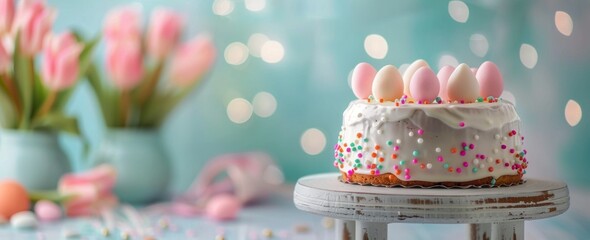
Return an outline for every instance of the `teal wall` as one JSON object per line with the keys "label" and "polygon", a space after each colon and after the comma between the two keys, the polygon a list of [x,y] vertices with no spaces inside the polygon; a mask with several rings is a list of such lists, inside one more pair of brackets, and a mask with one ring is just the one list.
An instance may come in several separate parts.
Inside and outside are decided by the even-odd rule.
{"label": "teal wall", "polygon": [[[506,89],[516,96],[516,105],[525,125],[524,132],[531,162],[529,176],[566,180],[570,185],[583,187],[590,182],[590,161],[584,157],[590,155],[588,118],[583,116],[580,123],[572,128],[566,121],[563,110],[570,98],[580,104],[582,112],[590,113],[589,81],[590,71],[590,2],[581,0],[564,2],[550,1],[468,1],[469,17],[466,23],[460,23],[450,18],[447,1],[322,1],[268,0],[263,11],[253,12],[246,10],[243,1],[234,1],[234,11],[226,16],[219,16],[212,13],[213,1],[175,0],[136,1],[143,6],[145,16],[157,5],[165,5],[186,14],[188,26],[187,37],[199,32],[210,32],[218,49],[218,59],[210,77],[202,87],[184,101],[163,126],[162,133],[170,153],[175,172],[173,188],[176,192],[186,188],[208,159],[223,153],[257,150],[268,152],[282,167],[291,182],[306,174],[332,171],[332,148],[340,127],[342,111],[354,96],[347,83],[349,72],[358,62],[366,61],[378,67],[387,64],[402,65],[424,57],[436,70],[442,55],[449,55],[474,67],[487,60],[495,61],[503,72]],[[101,30],[102,19],[107,10],[122,3],[114,0],[50,1],[60,12],[55,26],[59,30],[74,26],[90,36]],[[284,46],[284,59],[272,65],[252,55],[241,65],[229,65],[224,58],[224,50],[232,42],[247,43],[249,35],[261,32]],[[82,83],[68,109],[81,118],[84,132],[92,147],[99,141],[104,130],[96,103],[88,86]],[[277,102],[276,112],[266,119],[255,114],[245,123],[237,124],[230,121],[226,113],[228,103],[235,98],[243,98],[251,102],[254,96],[262,91],[272,94]],[[319,155],[306,155],[300,144],[302,133],[311,128],[318,128],[326,137],[326,146]],[[364,51],[363,42],[368,34],[380,34],[388,42],[388,53],[384,59],[373,59]],[[87,168],[80,141],[70,137],[63,137],[77,169]],[[555,26],[555,14],[557,10],[567,12],[573,20],[572,36],[562,35]],[[520,47],[525,43],[535,47],[539,59],[533,69],[526,68],[520,60]],[[477,56],[470,48],[470,37],[474,34],[484,35],[490,47],[484,57]]]}

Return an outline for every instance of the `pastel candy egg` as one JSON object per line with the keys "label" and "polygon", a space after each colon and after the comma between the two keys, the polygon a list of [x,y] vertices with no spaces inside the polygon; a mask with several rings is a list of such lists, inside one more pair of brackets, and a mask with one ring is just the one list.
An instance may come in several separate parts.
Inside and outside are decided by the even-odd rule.
{"label": "pastel candy egg", "polygon": [[480,65],[480,66],[476,76],[480,86],[480,96],[486,98],[484,97],[492,96],[496,98],[500,97],[503,91],[503,78],[499,70],[494,62],[487,61]]}
{"label": "pastel candy egg", "polygon": [[386,65],[378,71],[373,82],[372,89],[373,95],[377,101],[381,100],[386,101],[393,101],[402,97],[404,88],[403,81],[401,75],[395,66],[391,65]]}
{"label": "pastel candy egg", "polygon": [[36,214],[39,219],[39,220],[46,221],[51,221],[59,219],[62,217],[62,213],[61,209],[58,205],[51,201],[43,200],[36,202],[34,209]]}
{"label": "pastel candy egg", "polygon": [[438,95],[440,87],[439,81],[434,73],[430,68],[426,67],[420,67],[414,74],[410,83],[410,91],[414,99],[418,101],[431,101],[435,99]]}
{"label": "pastel candy egg", "polygon": [[34,213],[33,213],[29,211],[23,211],[15,214],[11,217],[10,221],[13,228],[35,228],[37,225],[37,221]]}
{"label": "pastel candy egg", "polygon": [[371,88],[373,80],[376,74],[376,70],[369,64],[365,62],[361,62],[354,69],[352,75],[351,81],[351,85],[353,92],[357,98],[362,99],[367,99],[371,94]]}
{"label": "pastel candy egg", "polygon": [[439,87],[440,85],[438,96],[440,97],[444,100],[448,100],[447,87],[448,79],[455,69],[454,67],[450,66],[443,66],[439,71],[437,75],[438,81],[439,79]]}
{"label": "pastel candy egg", "polygon": [[10,219],[12,215],[18,212],[25,211],[29,209],[30,203],[28,195],[24,187],[19,183],[15,181],[11,180],[2,180],[0,183],[0,216]]}
{"label": "pastel candy egg", "polygon": [[468,65],[463,63],[455,69],[449,78],[447,85],[447,89],[449,100],[453,101],[457,101],[474,102],[479,96],[479,84]]}
{"label": "pastel candy egg", "polygon": [[403,94],[405,94],[409,97],[412,97],[410,89],[410,82],[412,78],[416,71],[422,67],[426,67],[430,68],[430,67],[426,61],[422,59],[418,59],[408,66],[408,67],[404,73],[403,78],[404,89]]}
{"label": "pastel candy egg", "polygon": [[238,198],[232,195],[226,194],[221,194],[223,195],[218,195],[211,198],[208,202],[205,211],[207,216],[212,219],[220,221],[229,220],[235,219],[241,208],[241,203]]}

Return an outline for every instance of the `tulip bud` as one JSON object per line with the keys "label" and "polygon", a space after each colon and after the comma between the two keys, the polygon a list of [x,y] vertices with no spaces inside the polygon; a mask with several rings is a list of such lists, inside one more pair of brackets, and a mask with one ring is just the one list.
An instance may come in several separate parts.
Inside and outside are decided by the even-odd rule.
{"label": "tulip bud", "polygon": [[150,21],[147,38],[147,51],[153,56],[158,59],[162,59],[174,49],[180,37],[182,28],[182,18],[172,11],[165,9],[158,9],[153,11]]}
{"label": "tulip bud", "polygon": [[188,86],[196,81],[206,72],[211,68],[215,58],[215,48],[209,37],[197,37],[190,41],[181,45],[176,51],[171,63],[170,76],[172,82],[179,86]]}
{"label": "tulip bud", "polygon": [[138,42],[133,42],[127,41],[124,42],[107,46],[106,67],[109,75],[115,86],[122,90],[130,90],[139,84],[143,75],[144,68],[143,63],[143,58],[140,45]]}
{"label": "tulip bud", "polygon": [[67,32],[62,34],[50,37],[45,45],[43,53],[42,74],[44,84],[50,89],[57,91],[70,87],[75,83],[78,78],[79,72],[79,55],[83,49],[83,45],[77,42],[76,39],[72,33]]}
{"label": "tulip bud", "polygon": [[19,32],[20,36],[20,47],[24,54],[31,56],[41,51],[45,38],[50,31],[56,16],[56,11],[53,9],[46,6],[44,2],[45,1],[38,0],[34,1],[24,1],[22,5],[19,8],[16,20],[15,21],[15,30]]}
{"label": "tulip bud", "polygon": [[12,0],[0,0],[0,36],[10,32],[12,25],[13,20],[15,13],[14,1]]}
{"label": "tulip bud", "polygon": [[141,35],[141,14],[140,10],[132,5],[112,9],[107,15],[105,19],[104,26],[104,35],[107,43],[115,43],[123,41],[140,41]]}

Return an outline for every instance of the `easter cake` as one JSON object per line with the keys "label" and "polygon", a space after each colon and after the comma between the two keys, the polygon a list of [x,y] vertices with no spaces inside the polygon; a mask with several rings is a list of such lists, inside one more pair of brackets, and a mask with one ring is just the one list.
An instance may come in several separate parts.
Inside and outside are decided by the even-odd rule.
{"label": "easter cake", "polygon": [[383,186],[460,187],[505,186],[521,183],[528,164],[520,128],[520,119],[512,103],[499,97],[503,91],[503,79],[496,65],[491,62],[485,62],[477,69],[472,69],[464,63],[455,68],[448,66],[442,68],[436,75],[424,60],[417,60],[409,66],[402,77],[394,66],[388,65],[377,71],[368,63],[361,63],[354,69],[351,84],[354,93],[359,99],[352,101],[343,113],[343,123],[335,148],[334,165],[341,172],[343,182]]}

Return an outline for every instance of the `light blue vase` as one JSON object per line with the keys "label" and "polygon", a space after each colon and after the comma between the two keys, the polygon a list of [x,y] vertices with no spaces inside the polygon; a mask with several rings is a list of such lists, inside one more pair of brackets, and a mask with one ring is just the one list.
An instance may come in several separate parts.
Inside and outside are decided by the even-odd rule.
{"label": "light blue vase", "polygon": [[170,179],[170,168],[167,156],[164,149],[157,131],[153,130],[123,129],[108,129],[101,143],[95,150],[91,160],[93,165],[104,163],[113,165],[117,172],[117,178],[114,191],[121,201],[136,204],[145,204],[159,199],[165,196]]}
{"label": "light blue vase", "polygon": [[71,170],[70,164],[67,157],[59,144],[57,134],[49,132],[29,131],[1,130],[0,135],[0,179],[13,179],[19,182],[29,191],[36,190],[56,190],[60,177]]}

